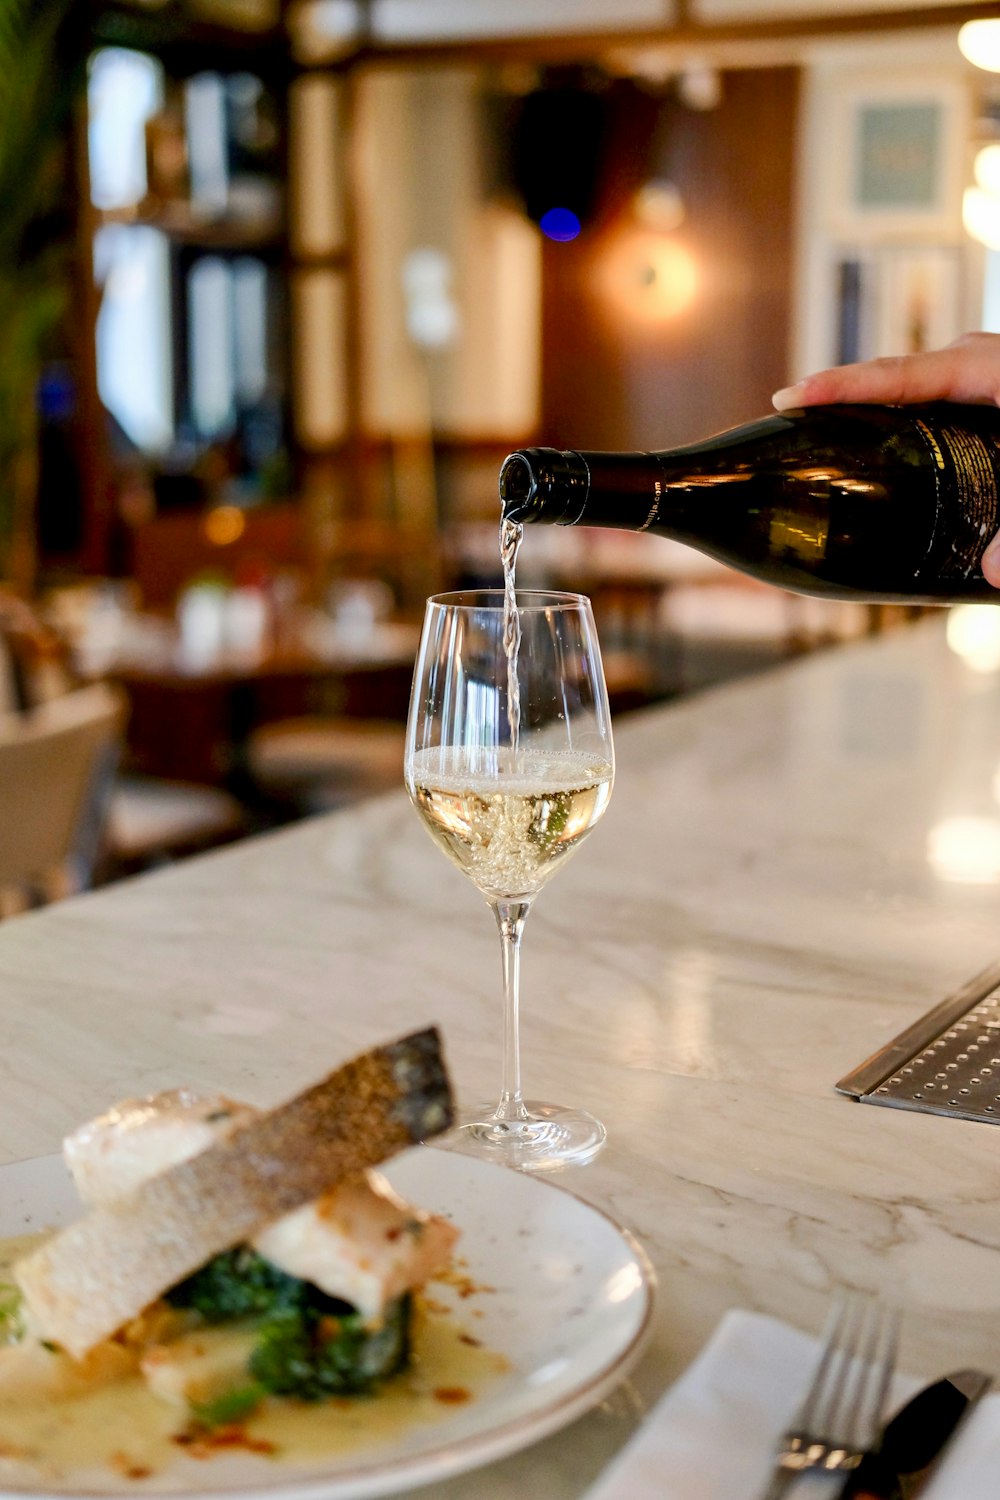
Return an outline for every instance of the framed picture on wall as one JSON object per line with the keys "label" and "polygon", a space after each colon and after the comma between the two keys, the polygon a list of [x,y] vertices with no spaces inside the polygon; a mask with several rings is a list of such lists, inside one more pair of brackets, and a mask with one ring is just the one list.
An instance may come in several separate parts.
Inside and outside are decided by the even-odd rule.
{"label": "framed picture on wall", "polygon": [[856,49],[832,49],[807,72],[803,93],[799,191],[800,248],[792,367],[798,375],[836,363],[941,346],[979,322],[981,315],[981,263],[962,226],[962,195],[969,178],[975,89],[961,58],[942,53],[938,43],[897,41],[881,43],[878,63],[869,49],[860,68]]}
{"label": "framed picture on wall", "polygon": [[871,241],[899,240],[955,243],[961,224],[961,194],[964,183],[964,157],[969,125],[969,98],[963,79],[935,78],[903,73],[880,79],[868,75],[841,89],[830,102],[832,137],[840,146],[832,158],[826,216],[831,234],[840,240]]}

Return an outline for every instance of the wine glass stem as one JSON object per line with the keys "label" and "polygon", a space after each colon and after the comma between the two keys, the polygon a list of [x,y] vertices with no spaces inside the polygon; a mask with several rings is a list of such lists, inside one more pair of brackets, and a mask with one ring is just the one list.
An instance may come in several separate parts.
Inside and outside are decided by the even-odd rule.
{"label": "wine glass stem", "polygon": [[499,1121],[527,1120],[528,1114],[521,1095],[519,1037],[520,949],[524,923],[528,909],[528,902],[498,900],[493,905],[501,942],[504,989],[503,1066],[501,1097],[494,1117]]}

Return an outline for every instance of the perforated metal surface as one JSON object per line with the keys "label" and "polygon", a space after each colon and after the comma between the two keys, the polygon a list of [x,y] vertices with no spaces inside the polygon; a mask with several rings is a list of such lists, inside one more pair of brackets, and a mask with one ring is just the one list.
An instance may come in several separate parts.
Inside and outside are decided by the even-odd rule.
{"label": "perforated metal surface", "polygon": [[1000,963],[985,971],[931,1011],[836,1085],[839,1090],[863,1102],[1000,1124]]}

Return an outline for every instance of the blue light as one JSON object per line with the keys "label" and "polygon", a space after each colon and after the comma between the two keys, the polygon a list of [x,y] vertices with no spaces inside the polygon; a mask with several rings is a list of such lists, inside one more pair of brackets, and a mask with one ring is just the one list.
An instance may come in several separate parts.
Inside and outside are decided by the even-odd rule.
{"label": "blue light", "polygon": [[567,242],[577,238],[581,229],[581,223],[576,214],[564,207],[554,207],[544,212],[539,221],[539,226],[546,237],[557,242]]}

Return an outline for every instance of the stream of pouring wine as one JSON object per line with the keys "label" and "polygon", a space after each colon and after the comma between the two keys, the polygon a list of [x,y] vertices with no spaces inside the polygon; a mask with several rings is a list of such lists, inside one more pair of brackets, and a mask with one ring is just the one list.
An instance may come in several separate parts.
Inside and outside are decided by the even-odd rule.
{"label": "stream of pouring wine", "polygon": [[503,518],[500,528],[500,551],[503,570],[504,596],[503,645],[507,663],[508,713],[512,758],[516,766],[519,744],[520,704],[517,666],[521,635],[520,619],[516,603],[515,582],[516,559],[523,536],[523,524]]}

